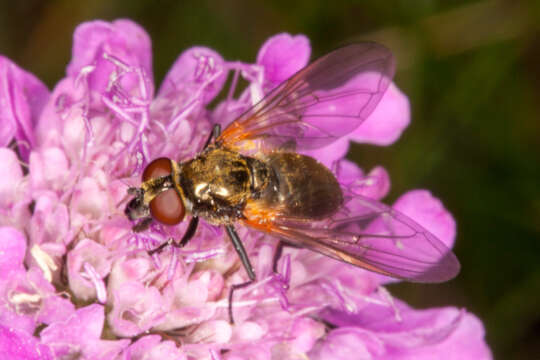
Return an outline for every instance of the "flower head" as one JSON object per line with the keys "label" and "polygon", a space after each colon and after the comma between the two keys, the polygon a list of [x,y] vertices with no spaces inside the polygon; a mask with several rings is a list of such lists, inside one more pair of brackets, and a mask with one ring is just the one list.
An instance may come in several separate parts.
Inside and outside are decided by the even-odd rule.
{"label": "flower head", "polygon": [[[214,124],[228,123],[259,100],[266,93],[307,64],[310,54],[309,41],[304,36],[276,35],[263,44],[255,64],[227,61],[214,51],[204,47],[192,47],[181,54],[156,92],[152,78],[149,36],[136,24],[125,19],[110,23],[97,21],[82,24],[75,30],[72,60],[65,76],[50,93],[40,81],[5,58],[0,58],[2,82],[0,89],[0,156],[4,176],[0,177],[0,274],[0,349],[14,358],[155,359],[247,359],[342,358],[391,359],[426,358],[434,353],[449,354],[455,358],[491,358],[484,340],[482,325],[472,314],[452,308],[415,310],[390,296],[384,285],[389,279],[305,250],[287,249],[279,264],[279,275],[272,272],[272,255],[276,242],[250,228],[237,228],[252,261],[259,281],[239,292],[234,301],[235,325],[227,322],[228,289],[248,279],[222,229],[201,222],[195,237],[184,249],[169,247],[159,255],[149,256],[147,251],[170,239],[180,239],[187,224],[170,227],[154,224],[146,231],[135,234],[123,212],[129,187],[139,185],[142,169],[152,159],[164,156],[180,161],[198,154]],[[409,123],[408,100],[393,84],[371,117],[349,136],[321,150],[308,152],[335,171],[340,183],[350,185],[366,197],[382,199],[390,187],[389,174],[381,166],[365,172],[344,158],[351,140],[387,145],[395,140]],[[456,234],[453,218],[430,192],[417,190],[404,195],[393,205],[438,235],[450,247]],[[208,106],[222,90],[229,74],[233,83],[214,107]],[[237,96],[233,95],[240,76],[250,85]]]}

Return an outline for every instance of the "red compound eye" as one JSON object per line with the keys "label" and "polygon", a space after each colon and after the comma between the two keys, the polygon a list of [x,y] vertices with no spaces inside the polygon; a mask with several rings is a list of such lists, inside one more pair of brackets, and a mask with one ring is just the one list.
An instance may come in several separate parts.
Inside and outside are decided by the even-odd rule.
{"label": "red compound eye", "polygon": [[[174,188],[166,190],[155,197],[149,204],[151,214],[154,219],[166,225],[175,225],[182,221],[185,215],[185,208],[182,200]],[[147,181],[158,177],[170,175],[172,172],[171,160],[167,158],[159,158],[152,161],[145,169],[142,176],[143,181]]]}
{"label": "red compound eye", "polygon": [[163,157],[164,158],[159,158],[154,160],[147,165],[143,172],[142,177],[143,182],[156,178],[163,176],[170,175],[172,171],[171,160]]}
{"label": "red compound eye", "polygon": [[150,203],[150,211],[153,218],[162,223],[168,225],[174,225],[179,223],[183,220],[185,213],[185,209],[182,201],[175,189],[168,189],[155,197]]}

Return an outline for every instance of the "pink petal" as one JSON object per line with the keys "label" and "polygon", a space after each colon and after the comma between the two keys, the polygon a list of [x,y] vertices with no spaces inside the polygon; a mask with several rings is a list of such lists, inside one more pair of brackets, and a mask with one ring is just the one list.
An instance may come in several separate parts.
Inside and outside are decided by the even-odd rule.
{"label": "pink petal", "polygon": [[4,359],[31,360],[43,360],[54,359],[51,349],[47,346],[39,343],[39,341],[34,337],[30,335],[12,328],[8,328],[0,324],[0,357]]}
{"label": "pink petal", "polygon": [[34,129],[45,104],[49,97],[49,92],[45,85],[38,80],[35,76],[21,69],[7,58],[0,55],[0,146],[7,146],[13,138],[21,142],[18,147],[23,160],[27,160],[30,149],[35,145]]}
{"label": "pink petal", "polygon": [[233,330],[233,337],[232,341],[235,342],[237,341],[242,342],[252,342],[261,339],[267,333],[268,329],[256,322],[246,321],[241,323],[234,326],[232,330]]}
{"label": "pink petal", "polygon": [[69,287],[76,297],[85,301],[91,300],[95,300],[96,296],[96,285],[89,276],[85,270],[85,263],[89,264],[94,268],[102,279],[109,274],[112,261],[110,257],[108,249],[101,245],[89,239],[84,239],[77,244],[75,248],[68,253],[67,264]]}
{"label": "pink petal", "polygon": [[[74,113],[72,110],[72,104],[80,99],[83,95],[83,87],[75,87],[75,80],[70,78],[65,78],[56,84],[49,99],[44,108],[40,120],[37,125],[36,130],[36,137],[37,147],[50,146],[54,146],[58,147],[64,143],[64,124],[74,118],[82,124],[81,112]],[[84,130],[78,134],[79,138],[84,136]]]}
{"label": "pink petal", "polygon": [[191,277],[191,281],[195,281],[199,282],[204,285],[205,291],[203,291],[207,294],[206,301],[215,301],[223,291],[224,284],[224,280],[222,274],[215,270],[212,269],[208,270],[200,271],[196,273]]}
{"label": "pink petal", "polygon": [[311,350],[314,345],[318,339],[322,338],[326,333],[324,324],[321,323],[312,319],[303,317],[295,320],[292,328],[291,335],[291,344],[295,352],[300,353],[306,353]]}
{"label": "pink petal", "polygon": [[158,92],[158,97],[165,96],[170,96],[182,91],[193,92],[188,95],[197,95],[196,91],[202,91],[198,97],[202,99],[203,104],[209,103],[221,90],[226,79],[226,75],[223,58],[213,50],[205,47],[193,47],[183,52],[177,59],[167,74]]}
{"label": "pink petal", "polygon": [[71,214],[72,227],[76,228],[85,224],[91,219],[100,219],[104,214],[103,209],[109,208],[108,195],[98,180],[100,179],[95,172],[93,177],[85,177],[76,185],[70,206]]}
{"label": "pink petal", "polygon": [[100,338],[105,318],[103,305],[93,304],[88,306],[78,309],[74,315],[72,316],[65,322],[53,324],[48,327],[41,332],[41,337],[44,342],[54,342],[58,340],[66,340],[70,339],[75,343],[83,343],[87,340],[94,340]]}
{"label": "pink petal", "polygon": [[76,28],[73,39],[72,59],[66,70],[68,77],[77,78],[86,66],[95,66],[94,70],[89,76],[89,82],[90,88],[99,91],[106,90],[111,74],[115,67],[110,61],[104,59],[103,55],[113,56],[128,66],[143,68],[147,77],[152,78],[151,51],[151,41],[146,32],[138,25],[130,20],[122,19],[111,23],[102,21],[94,21],[83,23]]}
{"label": "pink petal", "polygon": [[448,247],[452,249],[456,234],[456,223],[450,212],[447,211],[441,201],[437,198],[433,197],[429,191],[425,190],[412,190],[403,195],[394,203],[393,207],[397,210],[405,214],[430,231],[442,241]]}
{"label": "pink petal", "polygon": [[[422,310],[411,309],[404,303],[397,301],[403,317],[403,322],[397,322],[390,317],[371,317],[370,323],[364,326],[375,331],[386,341],[387,353],[382,359],[409,360],[415,359],[424,360],[440,358],[455,360],[462,359],[491,359],[492,355],[484,339],[484,329],[480,321],[473,315],[464,311],[449,307],[445,308]],[[371,314],[382,313],[371,310]]]}
{"label": "pink petal", "polygon": [[23,175],[22,168],[16,153],[12,150],[7,148],[0,148],[0,162],[2,165],[2,170],[0,178],[0,206],[4,208],[12,204],[17,198],[16,194],[20,192],[19,190]]}
{"label": "pink petal", "polygon": [[437,344],[444,340],[460,326],[464,313],[458,309],[450,307],[444,308],[433,308],[425,310],[418,310],[411,308],[405,303],[397,299],[393,299],[400,314],[401,321],[396,318],[396,314],[392,308],[386,305],[370,304],[362,308],[357,314],[346,317],[342,317],[336,323],[342,326],[348,326],[355,324],[367,330],[375,332],[385,339],[386,344],[398,347],[413,347]]}
{"label": "pink petal", "polygon": [[230,341],[232,334],[232,329],[231,325],[228,321],[224,320],[212,320],[201,323],[187,338],[187,340],[192,343],[209,343],[226,344]]}
{"label": "pink petal", "polygon": [[[44,246],[56,244],[66,245],[68,239],[66,238],[70,227],[70,221],[67,206],[60,201],[54,193],[46,192],[39,196],[36,193],[34,210],[33,215],[30,221],[29,232],[32,243],[43,244]],[[62,256],[63,253],[57,255]]]}
{"label": "pink petal", "polygon": [[383,345],[377,337],[370,333],[359,328],[338,328],[328,333],[324,340],[318,343],[309,355],[310,359],[319,360],[330,359],[337,360],[360,359],[370,359],[379,358],[377,356],[383,353]]}
{"label": "pink petal", "polygon": [[341,184],[355,193],[372,199],[379,200],[386,196],[390,189],[390,178],[388,172],[383,167],[379,166],[372,169],[368,174],[364,174],[360,168],[354,163],[345,159],[338,163],[336,174],[340,183]]}
{"label": "pink petal", "polygon": [[408,125],[410,121],[410,105],[407,97],[392,83],[391,83],[378,105],[370,116],[349,136],[351,140],[358,142],[367,143],[384,146],[389,145],[398,139],[401,134]]}
{"label": "pink petal", "polygon": [[147,354],[155,347],[161,342],[161,337],[158,335],[148,335],[140,338],[131,344],[125,351],[125,356],[121,358],[124,359],[134,360],[143,359],[146,354]]}
{"label": "pink petal", "polygon": [[55,355],[59,358],[69,358],[77,356],[92,359],[113,359],[129,344],[130,340],[106,341],[100,340],[103,329],[105,317],[104,312],[104,306],[93,304],[79,309],[68,320],[55,323],[50,325],[42,331],[40,335],[43,343],[47,344],[54,349]]}
{"label": "pink petal", "polygon": [[[0,300],[0,306],[2,306],[2,311],[0,311],[0,324],[7,327],[11,329],[16,329],[29,335],[33,334],[38,324],[36,320],[31,315],[29,316],[25,314],[17,314],[16,312],[9,309],[6,307],[11,306]],[[4,287],[0,281],[0,289]]]}
{"label": "pink petal", "polygon": [[8,279],[13,272],[21,272],[25,271],[23,263],[26,251],[26,239],[24,235],[16,229],[9,227],[0,227],[0,273],[4,279]]}
{"label": "pink petal", "polygon": [[[168,310],[156,328],[164,331],[187,326],[195,323],[199,323],[202,319],[208,320],[216,313],[216,308],[212,303],[207,300],[212,291],[208,286],[210,284],[201,278],[197,278],[190,280],[181,277],[175,278],[171,284],[163,289],[163,301],[170,305]],[[218,277],[217,285],[223,287],[223,283],[220,284]]]}
{"label": "pink petal", "polygon": [[390,178],[388,172],[382,166],[377,166],[371,170],[363,180],[362,184],[362,188],[360,192],[363,195],[377,200],[385,197],[388,193],[390,189]]}
{"label": "pink petal", "polygon": [[113,291],[124,283],[132,281],[142,282],[154,267],[154,265],[149,257],[135,257],[137,258],[126,259],[123,261],[115,261],[108,279],[108,285],[109,291]]}
{"label": "pink petal", "polygon": [[135,336],[151,328],[159,323],[167,309],[160,293],[157,288],[150,286],[146,286],[140,283],[132,281],[121,285],[113,291],[112,309],[108,316],[108,322],[114,333],[120,336],[127,337]]}
{"label": "pink petal", "polygon": [[31,200],[28,190],[28,182],[23,180],[23,171],[16,153],[10,149],[0,147],[0,164],[2,164],[2,170],[0,170],[0,226],[12,226],[22,230],[26,225],[30,217],[29,207],[28,206]]}
{"label": "pink petal", "polygon": [[313,157],[330,169],[335,168],[335,163],[345,157],[349,149],[349,143],[348,139],[343,138],[329,145],[319,149],[313,150],[308,150],[301,152],[304,154]]}
{"label": "pink petal", "polygon": [[69,170],[68,168],[69,164],[64,151],[57,147],[49,147],[37,152],[32,152],[30,155],[30,174],[33,188],[37,190],[38,189],[45,188],[57,190],[63,190],[64,186],[70,179],[65,177]]}
{"label": "pink petal", "polygon": [[188,358],[184,352],[172,341],[161,341],[158,345],[151,348],[143,354],[143,360],[162,360],[166,359],[183,360],[187,360]]}
{"label": "pink petal", "polygon": [[369,351],[367,358],[375,357],[379,359],[418,359],[425,360],[437,358],[452,359],[491,359],[491,353],[484,340],[484,330],[480,321],[472,315],[464,311],[449,307],[440,309],[416,310],[408,307],[405,303],[395,300],[401,315],[401,320],[397,320],[394,312],[390,307],[372,304],[365,306],[359,313],[351,314],[332,310],[325,312],[324,319],[340,327],[331,333],[321,346],[332,349],[339,346],[332,337],[333,332],[339,333],[355,331],[368,334],[370,339],[366,338],[359,343],[347,342],[340,342],[341,351],[348,353],[352,351],[363,351],[366,347],[365,342],[373,344],[372,340],[375,339],[379,345],[375,347],[368,347]]}
{"label": "pink petal", "polygon": [[337,178],[340,183],[349,186],[362,179],[366,176],[363,171],[356,163],[346,159],[342,159],[337,165],[335,173]]}
{"label": "pink petal", "polygon": [[170,359],[181,360],[186,360],[187,358],[183,351],[176,346],[173,341],[161,341],[161,337],[157,335],[149,335],[142,337],[132,344],[129,348],[125,350],[125,359],[136,360],[166,360]]}
{"label": "pink petal", "polygon": [[493,358],[492,354],[484,338],[485,331],[481,321],[476,317],[469,313],[465,313],[460,325],[443,343],[438,346],[425,347],[417,349],[404,354],[397,354],[388,359],[411,360],[415,359],[422,360],[427,360],[435,358],[443,358],[451,360],[469,359],[488,360]]}
{"label": "pink petal", "polygon": [[70,299],[66,299],[58,295],[53,296],[48,296],[43,299],[44,300],[42,309],[40,311],[38,320],[45,324],[51,324],[58,321],[64,321],[74,314],[75,310],[75,306]]}
{"label": "pink petal", "polygon": [[293,75],[298,71],[307,65],[311,51],[309,40],[306,36],[302,35],[291,36],[289,33],[282,33],[269,38],[262,46],[257,56],[257,64],[264,66],[265,72],[265,78],[275,86],[284,81]]}

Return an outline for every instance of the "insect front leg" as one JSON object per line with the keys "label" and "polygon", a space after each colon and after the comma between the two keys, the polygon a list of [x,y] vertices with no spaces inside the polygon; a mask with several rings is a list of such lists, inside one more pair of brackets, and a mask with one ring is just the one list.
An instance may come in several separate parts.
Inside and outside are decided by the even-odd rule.
{"label": "insect front leg", "polygon": [[195,216],[193,216],[190,221],[188,227],[181,240],[177,243],[173,241],[169,241],[165,242],[156,248],[147,252],[151,256],[156,253],[161,251],[164,248],[169,245],[171,245],[175,247],[180,248],[184,247],[194,235],[198,226],[199,218]]}
{"label": "insect front leg", "polygon": [[250,280],[246,282],[232,285],[229,292],[228,301],[228,310],[230,323],[234,324],[233,314],[232,309],[233,293],[237,290],[248,286],[256,281],[256,276],[245,249],[237,233],[232,225],[227,225],[226,227],[227,233],[230,238],[237,253],[247,273]]}

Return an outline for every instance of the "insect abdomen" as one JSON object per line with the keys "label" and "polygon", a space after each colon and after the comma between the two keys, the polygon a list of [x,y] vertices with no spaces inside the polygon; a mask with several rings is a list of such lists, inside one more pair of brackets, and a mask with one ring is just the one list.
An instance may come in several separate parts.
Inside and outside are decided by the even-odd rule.
{"label": "insect abdomen", "polygon": [[273,169],[276,175],[277,184],[274,184],[277,190],[272,202],[280,208],[283,215],[296,218],[313,219],[322,219],[336,212],[344,200],[339,184],[333,174],[324,166],[311,157],[294,153],[278,153],[269,156],[267,164]]}

